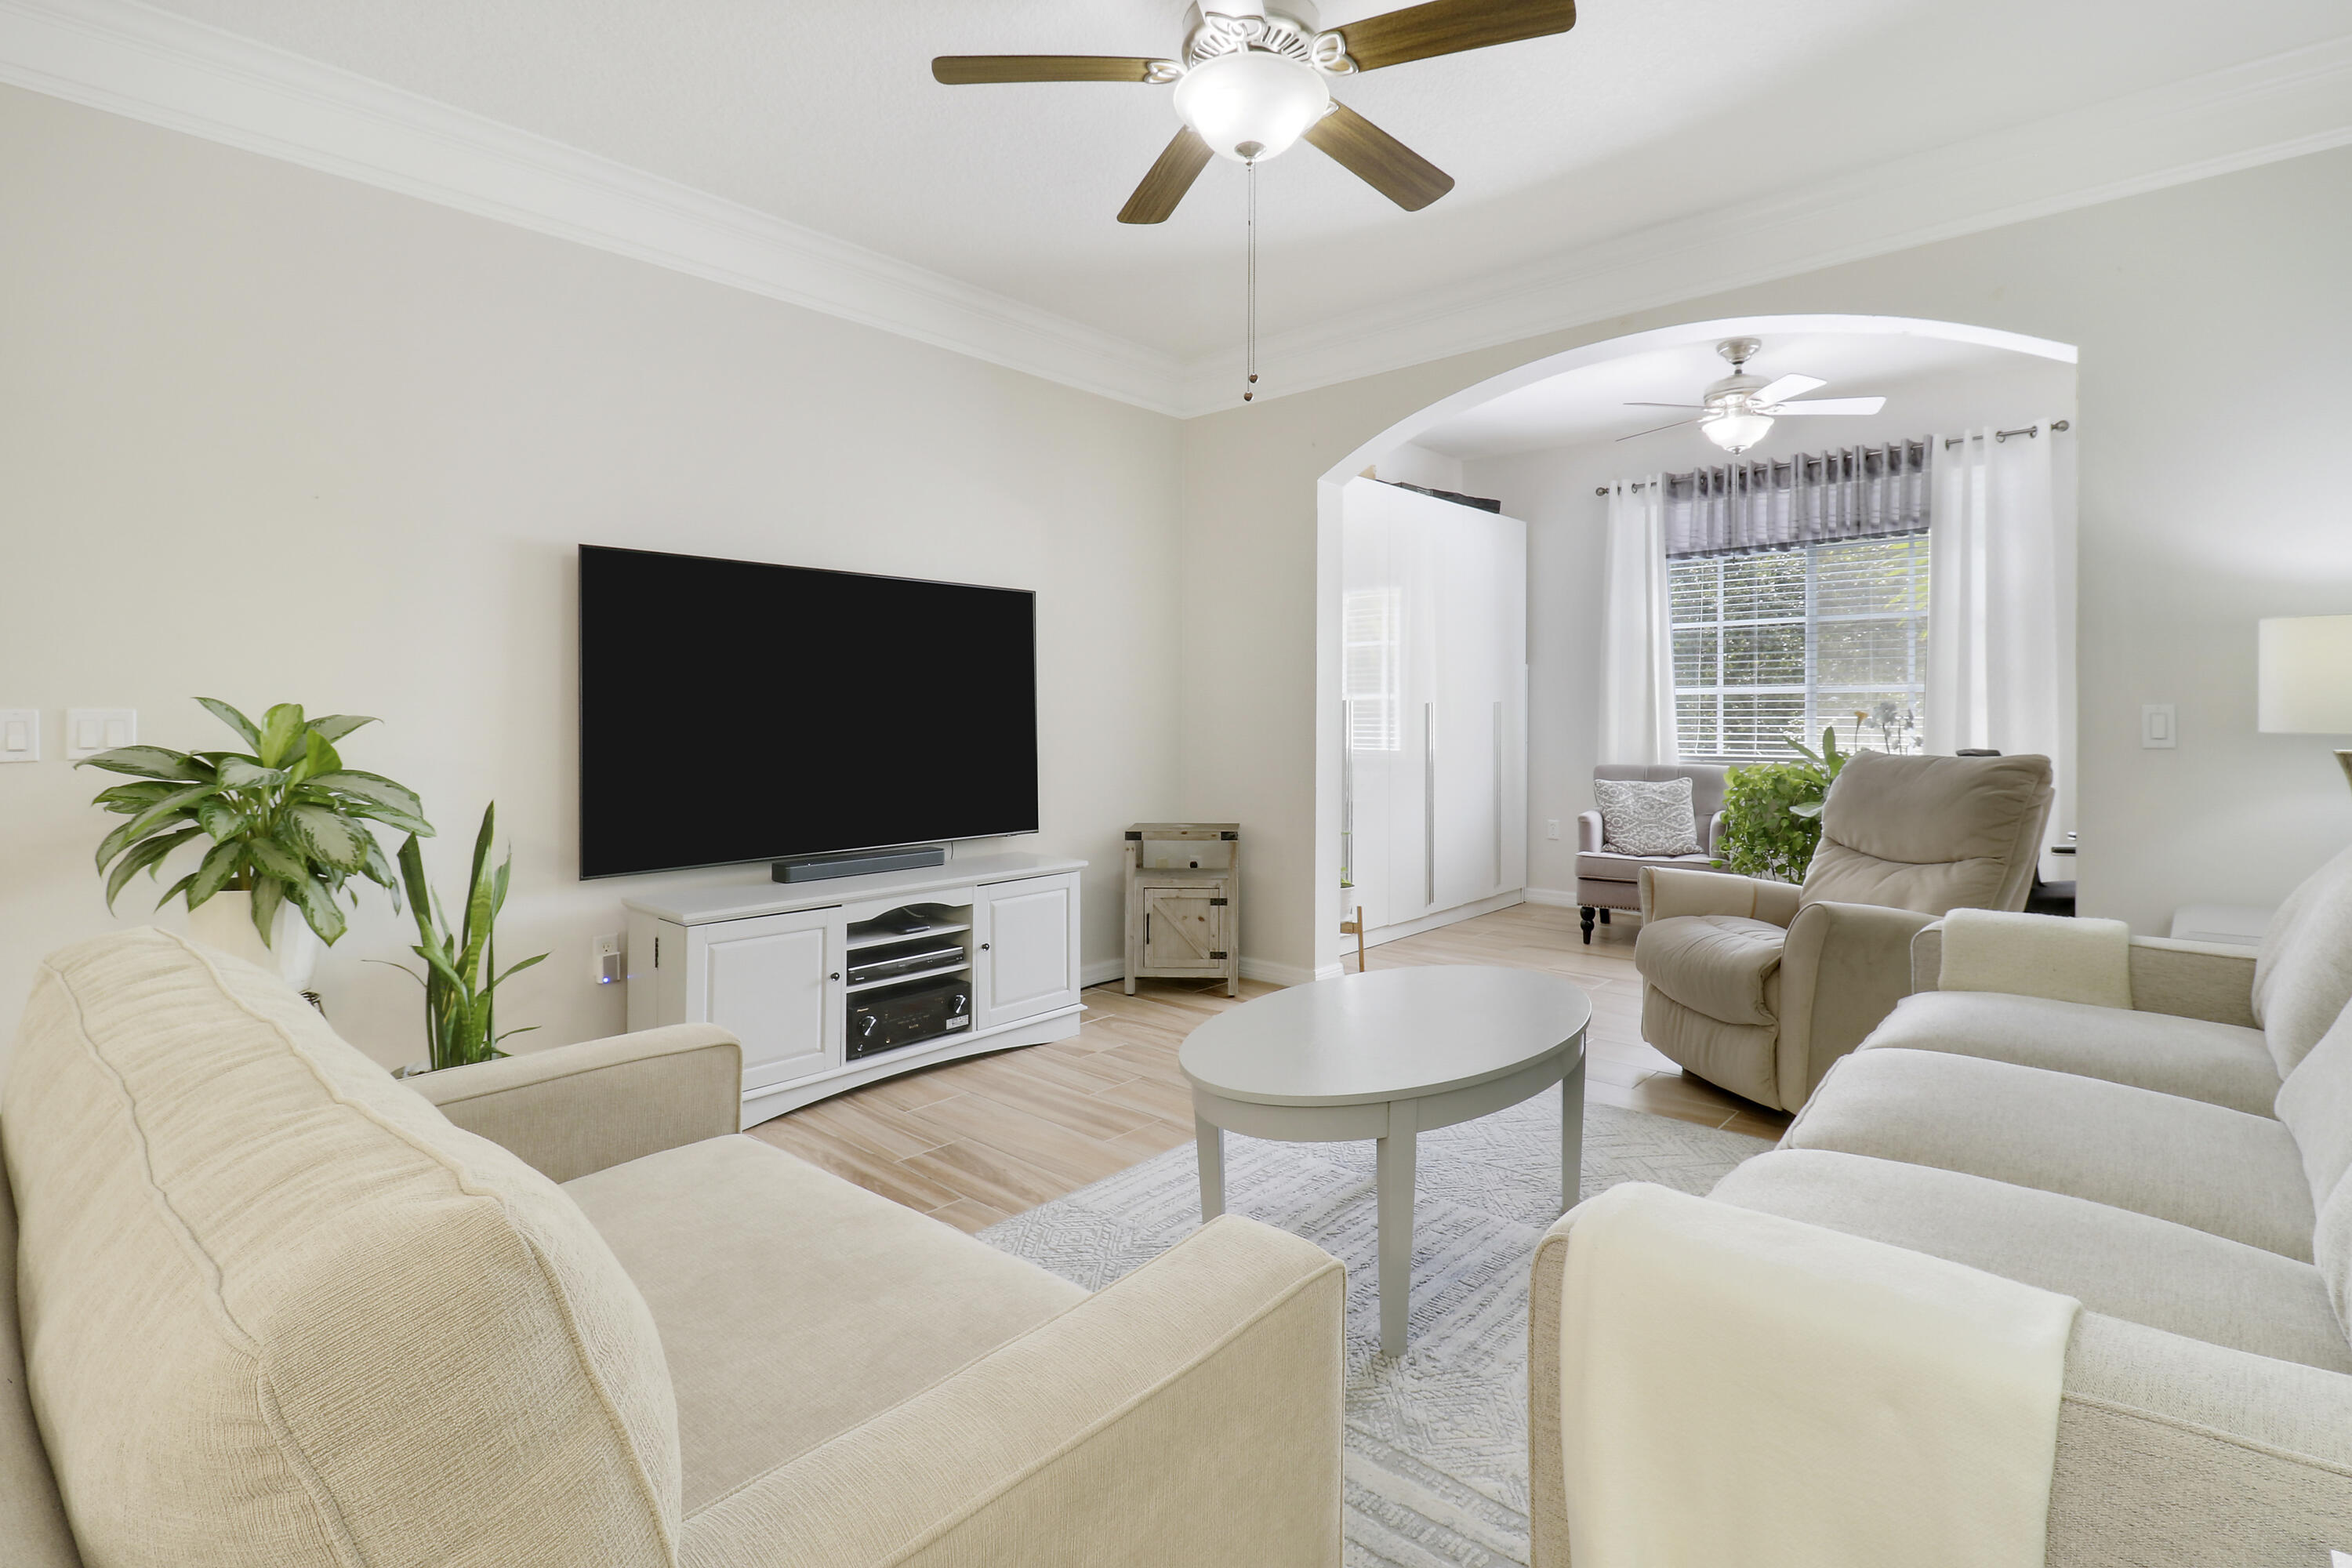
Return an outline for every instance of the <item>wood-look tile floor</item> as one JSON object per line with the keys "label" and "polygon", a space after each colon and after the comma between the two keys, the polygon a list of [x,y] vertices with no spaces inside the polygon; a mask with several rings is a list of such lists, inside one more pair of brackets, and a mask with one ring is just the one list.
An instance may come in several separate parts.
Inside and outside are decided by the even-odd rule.
{"label": "wood-look tile floor", "polygon": [[[1067,1040],[971,1058],[865,1086],[759,1125],[751,1132],[892,1200],[974,1231],[1192,1140],[1189,1090],[1177,1066],[1177,1047],[1195,1026],[1233,1005],[1220,984],[1144,980],[1130,998],[1118,981],[1087,989],[1082,1031]],[[1485,963],[1538,969],[1572,977],[1591,994],[1595,1013],[1588,1039],[1587,1095],[1592,1101],[1776,1139],[1789,1118],[1689,1078],[1641,1039],[1631,924],[1597,928],[1591,947],[1581,944],[1576,910],[1525,904],[1370,949],[1372,969],[1437,963]],[[1242,1000],[1276,989],[1265,983],[1244,982]]]}

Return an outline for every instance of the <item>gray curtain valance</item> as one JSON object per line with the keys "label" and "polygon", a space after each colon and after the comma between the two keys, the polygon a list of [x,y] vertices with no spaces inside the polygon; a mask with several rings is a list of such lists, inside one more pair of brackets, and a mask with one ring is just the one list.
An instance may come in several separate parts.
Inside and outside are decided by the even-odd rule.
{"label": "gray curtain valance", "polygon": [[1885,537],[1926,531],[1930,524],[1930,438],[1872,447],[1849,447],[1783,459],[1732,464],[1665,476],[1663,481],[1666,552],[1670,558],[1711,556],[1783,549],[1811,543]]}

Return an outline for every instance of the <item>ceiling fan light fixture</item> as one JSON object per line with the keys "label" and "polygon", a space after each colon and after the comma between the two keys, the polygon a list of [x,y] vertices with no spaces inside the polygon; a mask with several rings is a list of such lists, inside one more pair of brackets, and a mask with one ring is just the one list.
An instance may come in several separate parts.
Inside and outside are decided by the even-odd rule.
{"label": "ceiling fan light fixture", "polygon": [[1771,417],[1756,412],[1744,405],[1736,405],[1701,419],[1700,427],[1708,439],[1727,452],[1736,454],[1745,450],[1762,439],[1771,429],[1774,422]]}
{"label": "ceiling fan light fixture", "polygon": [[1176,86],[1173,103],[1181,119],[1218,155],[1241,163],[1262,161],[1287,150],[1330,109],[1331,97],[1321,72],[1278,54],[1245,48],[1203,60],[1191,67]]}

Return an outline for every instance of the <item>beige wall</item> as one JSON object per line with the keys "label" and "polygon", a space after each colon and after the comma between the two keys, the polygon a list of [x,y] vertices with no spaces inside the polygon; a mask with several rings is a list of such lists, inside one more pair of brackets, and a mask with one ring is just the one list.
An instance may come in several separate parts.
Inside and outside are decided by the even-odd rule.
{"label": "beige wall", "polygon": [[[2336,484],[2340,368],[2352,348],[2352,291],[2343,288],[2343,257],[2352,253],[2352,151],[2333,151],[1199,418],[1185,427],[1187,662],[1182,758],[1185,809],[1240,817],[1253,828],[1252,951],[1263,960],[1296,967],[1337,960],[1337,901],[1328,872],[1337,813],[1336,769],[1317,769],[1318,754],[1336,755],[1336,677],[1318,667],[1318,478],[1420,408],[1511,367],[1574,346],[1682,321],[1759,313],[1858,312],[1960,321],[2070,342],[2080,348],[2079,799],[2083,907],[2156,931],[2182,901],[2273,902],[2317,858],[2352,838],[2352,805],[2322,738],[2256,735],[2253,729],[2253,622],[2258,616],[2352,610],[2352,516]],[[2179,748],[2148,752],[2137,744],[2140,703],[2179,704]]]}
{"label": "beige wall", "polygon": [[[590,984],[591,937],[622,929],[621,897],[666,879],[576,880],[573,547],[583,541],[1007,584],[1040,592],[1045,833],[1014,845],[1088,857],[1087,957],[1117,961],[1118,829],[1177,810],[1176,422],[836,320],[33,94],[0,93],[0,705],[45,710],[44,762],[0,767],[0,1027],[10,1031],[39,953],[146,914],[139,883],[110,922],[89,855],[111,819],[85,804],[106,779],[60,760],[68,706],[136,706],[145,740],[188,748],[227,743],[193,695],[382,715],[344,746],[349,761],[417,786],[446,835],[427,859],[449,884],[484,802],[495,795],[517,865],[501,953],[554,955],[517,981],[501,1022],[540,1021],[545,1044],[620,1029],[622,994]],[[404,957],[409,934],[373,889],[320,981],[335,1024],[385,1062],[423,1054],[414,984],[362,959]],[[709,810],[761,811],[759,782],[649,713],[645,740],[708,782]],[[953,787],[953,734],[929,747],[891,741]],[[947,686],[983,684],[987,671],[942,648]],[[692,650],[648,648],[688,679]],[[792,672],[776,671],[775,701],[789,715]]]}

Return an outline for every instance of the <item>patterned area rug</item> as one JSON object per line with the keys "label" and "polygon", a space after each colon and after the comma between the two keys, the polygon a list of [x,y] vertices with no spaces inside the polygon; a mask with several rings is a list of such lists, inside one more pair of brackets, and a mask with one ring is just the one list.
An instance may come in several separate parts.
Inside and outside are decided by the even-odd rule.
{"label": "patterned area rug", "polygon": [[[1476,1568],[1528,1562],[1525,1315],[1532,1250],[1558,1214],[1559,1096],[1549,1092],[1486,1118],[1423,1135],[1419,1142],[1412,1303],[1408,1352],[1393,1359],[1378,1353],[1373,1143],[1291,1144],[1226,1135],[1228,1208],[1306,1237],[1342,1259],[1349,1269],[1346,1560],[1349,1568]],[[981,1232],[981,1239],[1097,1290],[1189,1235],[1200,1223],[1195,1154],[1189,1144]],[[1650,1181],[1701,1194],[1739,1162],[1771,1146],[1762,1140],[1600,1105],[1587,1106],[1582,1187],[1587,1196],[1625,1181]]]}

